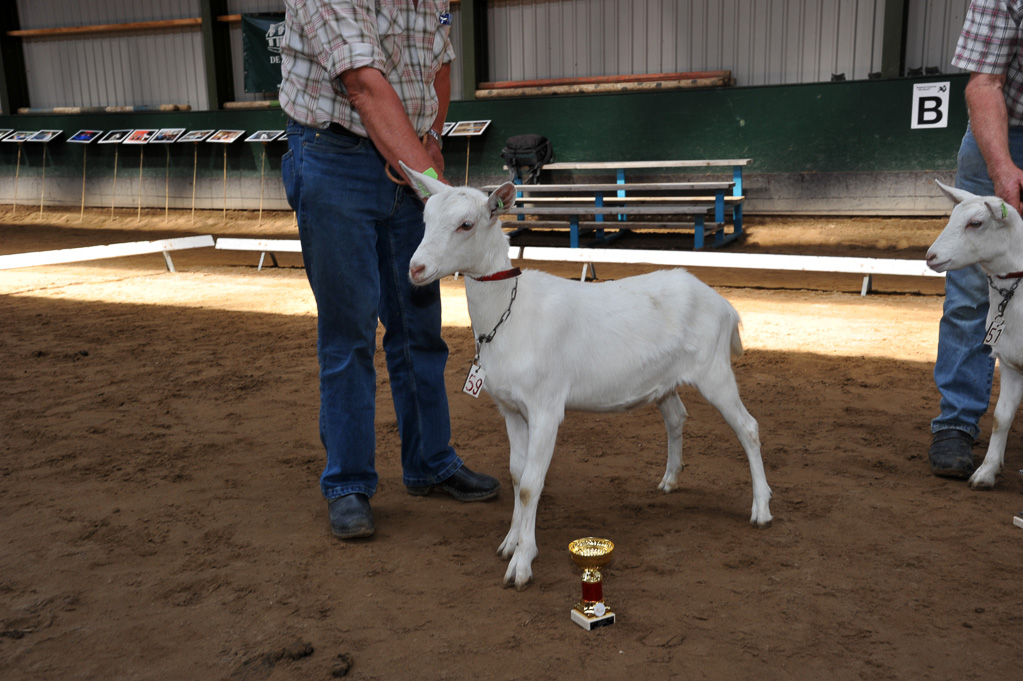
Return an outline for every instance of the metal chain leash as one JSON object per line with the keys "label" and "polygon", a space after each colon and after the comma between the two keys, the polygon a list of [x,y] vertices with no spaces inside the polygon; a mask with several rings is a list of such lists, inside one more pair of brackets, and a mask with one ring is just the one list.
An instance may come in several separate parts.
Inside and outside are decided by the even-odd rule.
{"label": "metal chain leash", "polygon": [[1007,289],[999,288],[995,283],[991,275],[987,275],[989,286],[1001,295],[1002,299],[998,306],[996,319],[1004,316],[1004,312],[1009,302],[1012,298],[1022,279],[1016,278],[1011,287]]}
{"label": "metal chain leash", "polygon": [[518,278],[516,278],[510,298],[509,305],[495,326],[489,334],[480,334],[476,340],[476,350],[474,360],[474,364],[479,364],[480,351],[483,344],[491,342],[495,336],[499,328],[506,320],[510,315],[511,310],[517,295]]}

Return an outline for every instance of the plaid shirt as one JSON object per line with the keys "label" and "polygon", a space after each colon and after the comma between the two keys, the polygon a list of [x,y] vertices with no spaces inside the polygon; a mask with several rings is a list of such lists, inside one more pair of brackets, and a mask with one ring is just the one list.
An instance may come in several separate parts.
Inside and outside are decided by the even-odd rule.
{"label": "plaid shirt", "polygon": [[366,137],[366,131],[359,114],[354,110],[338,76],[348,70],[369,66],[381,71],[396,91],[418,134],[422,136],[434,124],[440,104],[433,83],[440,66],[453,60],[455,54],[449,38],[450,24],[448,0],[418,0],[417,7],[409,0],[286,0],[286,32],[282,48],[282,82],[280,92],[281,106],[292,119],[308,127],[325,128],[331,123],[339,123],[352,132]]}
{"label": "plaid shirt", "polygon": [[1006,76],[1004,94],[1011,126],[1023,126],[1023,33],[1023,0],[972,0],[968,9],[952,62],[954,66],[973,72]]}

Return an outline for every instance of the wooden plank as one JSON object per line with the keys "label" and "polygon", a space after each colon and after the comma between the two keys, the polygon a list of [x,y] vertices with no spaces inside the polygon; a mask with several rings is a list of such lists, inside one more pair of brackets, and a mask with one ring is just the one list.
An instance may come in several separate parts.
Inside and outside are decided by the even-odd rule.
{"label": "wooden plank", "polygon": [[[593,230],[597,229],[610,230],[684,230],[697,228],[694,222],[667,221],[652,221],[600,222],[589,220],[579,220],[578,225],[581,230]],[[501,227],[512,232],[520,230],[563,230],[569,227],[569,223],[563,220],[538,219],[527,221],[504,221]],[[725,228],[725,223],[706,222],[704,226],[707,231]]]}
{"label": "wooden plank", "polygon": [[202,22],[201,18],[191,18],[111,24],[103,24],[37,29],[25,29],[8,31],[7,35],[11,37],[31,38],[117,32],[158,30],[187,27],[200,26]]}
{"label": "wooden plank", "polygon": [[633,214],[648,215],[652,214],[663,215],[698,215],[705,214],[713,210],[713,206],[701,207],[687,207],[679,206],[659,207],[655,206],[647,207],[603,207],[579,205],[577,206],[549,206],[527,207],[513,207],[508,213],[515,215],[560,215],[564,216]]}
{"label": "wooden plank", "polygon": [[[613,183],[578,184],[558,184],[516,185],[517,190],[522,193],[548,193],[577,191],[582,192],[628,191],[660,191],[683,190],[705,190],[730,189],[734,187],[734,181],[708,181],[706,182],[646,182],[617,184]],[[500,185],[488,185],[479,188],[484,191],[494,191]]]}
{"label": "wooden plank", "polygon": [[705,88],[726,87],[734,84],[730,78],[708,78],[704,79],[637,82],[563,85],[546,87],[526,87],[502,89],[476,89],[475,94],[478,99],[490,99],[556,95],[613,93]]}
{"label": "wooden plank", "polygon": [[[623,197],[611,196],[600,197],[603,203],[675,203],[686,204],[715,203],[717,197],[713,196],[627,196]],[[591,196],[529,196],[516,198],[517,204],[562,203],[574,203],[580,205],[594,205],[595,197]],[[725,203],[733,204],[743,202],[746,197],[726,195],[722,197]]]}
{"label": "wooden plank", "polygon": [[483,90],[562,86],[586,84],[606,84],[638,82],[690,80],[701,79],[731,79],[731,70],[720,70],[717,71],[664,73],[631,75],[622,75],[564,78],[509,81],[481,82],[477,88]]}
{"label": "wooden plank", "polygon": [[117,257],[130,256],[179,250],[214,246],[214,240],[211,234],[154,241],[121,243],[117,244],[38,252],[0,255],[0,270],[34,266],[73,263]]}
{"label": "wooden plank", "polygon": [[561,170],[608,169],[612,170],[621,169],[681,168],[725,166],[744,166],[750,164],[753,159],[694,160],[631,161],[617,162],[561,162],[544,164],[543,170]]}

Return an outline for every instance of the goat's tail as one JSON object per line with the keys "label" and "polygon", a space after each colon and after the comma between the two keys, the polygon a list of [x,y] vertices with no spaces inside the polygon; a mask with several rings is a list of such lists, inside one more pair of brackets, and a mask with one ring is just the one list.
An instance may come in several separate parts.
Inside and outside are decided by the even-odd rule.
{"label": "goat's tail", "polygon": [[732,312],[733,320],[730,343],[731,356],[734,358],[742,357],[744,350],[740,334],[741,321],[738,316],[738,314],[733,308]]}

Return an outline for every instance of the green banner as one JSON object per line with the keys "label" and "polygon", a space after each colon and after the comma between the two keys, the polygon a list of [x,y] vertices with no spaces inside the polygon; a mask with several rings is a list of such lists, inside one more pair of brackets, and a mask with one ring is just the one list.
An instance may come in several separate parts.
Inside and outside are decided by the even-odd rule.
{"label": "green banner", "polygon": [[244,68],[244,90],[249,93],[275,93],[279,90],[281,79],[281,45],[284,38],[286,16],[282,13],[242,14],[242,33]]}

